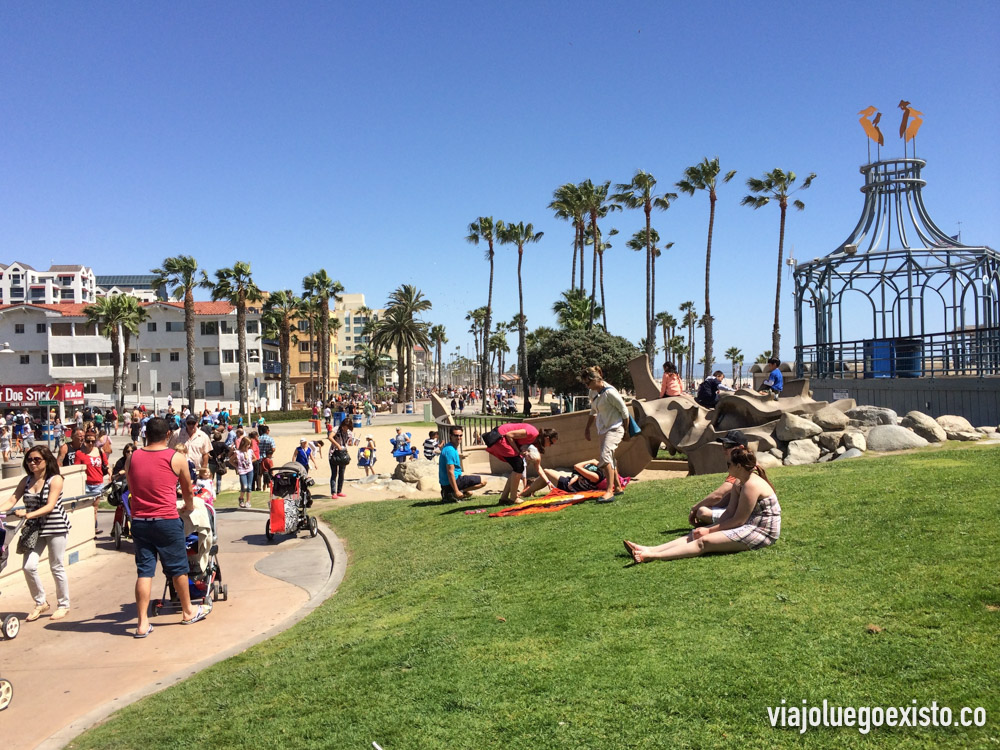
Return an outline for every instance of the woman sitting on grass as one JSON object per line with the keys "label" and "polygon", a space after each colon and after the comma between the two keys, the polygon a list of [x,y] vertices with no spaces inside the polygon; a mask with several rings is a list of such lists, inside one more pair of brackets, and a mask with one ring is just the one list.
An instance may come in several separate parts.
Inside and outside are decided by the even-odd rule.
{"label": "woman sitting on grass", "polygon": [[774,489],[762,468],[757,467],[755,454],[743,447],[737,447],[731,453],[729,459],[729,472],[743,485],[738,501],[730,504],[717,523],[693,529],[688,535],[659,546],[647,547],[624,541],[625,548],[637,563],[655,560],[666,560],[693,557],[716,552],[737,552],[765,547],[776,541],[780,533],[780,507]]}

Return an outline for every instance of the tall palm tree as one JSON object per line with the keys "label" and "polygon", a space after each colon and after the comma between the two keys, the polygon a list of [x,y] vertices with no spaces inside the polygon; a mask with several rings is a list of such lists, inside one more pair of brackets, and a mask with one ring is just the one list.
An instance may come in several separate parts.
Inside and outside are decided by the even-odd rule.
{"label": "tall palm tree", "polygon": [[[590,218],[590,228],[593,237],[601,237],[597,222],[599,218],[606,217],[608,213],[617,210],[621,210],[621,206],[611,201],[609,196],[610,180],[597,186],[589,178],[579,185],[580,202],[585,213]],[[592,283],[591,296],[592,303],[596,303],[597,249],[596,244],[593,255]],[[594,315],[592,313],[588,327],[592,327]]]}
{"label": "tall palm tree", "polygon": [[688,330],[687,346],[688,362],[688,370],[686,374],[686,378],[688,382],[692,382],[694,378],[693,369],[694,360],[693,362],[694,347],[693,342],[694,332],[694,328],[699,319],[693,301],[686,301],[679,306],[680,311],[684,314],[681,322]]}
{"label": "tall palm tree", "polygon": [[683,336],[672,336],[669,341],[667,349],[675,358],[678,371],[683,378],[685,371],[685,356],[689,353],[689,348],[684,343]]}
{"label": "tall palm tree", "polygon": [[672,337],[677,324],[676,319],[668,312],[664,311],[659,313],[655,317],[655,322],[662,328],[663,340],[664,344],[663,349],[665,355],[670,352],[669,345],[669,338]]}
{"label": "tall palm tree", "polygon": [[294,332],[294,320],[300,312],[300,299],[290,290],[279,290],[270,294],[262,306],[262,329],[267,337],[277,339],[279,343],[280,357],[281,407],[282,411],[288,411],[291,406],[288,401],[290,386],[290,356],[293,339],[297,338]]}
{"label": "tall palm tree", "polygon": [[112,391],[121,409],[123,402],[121,347],[121,327],[123,318],[126,313],[126,305],[121,301],[127,295],[117,295],[113,296],[98,297],[94,303],[83,309],[88,321],[96,326],[100,334],[110,339],[113,374],[113,382]]}
{"label": "tall palm tree", "polygon": [[570,220],[574,228],[573,255],[571,282],[571,289],[576,288],[576,270],[578,250],[580,259],[580,289],[585,288],[584,279],[583,253],[585,221],[579,186],[572,183],[567,183],[557,188],[553,193],[553,199],[547,207],[555,212],[556,218]]}
{"label": "tall palm tree", "polygon": [[725,358],[731,362],[732,366],[732,379],[735,388],[737,381],[737,367],[742,361],[743,356],[741,350],[736,347],[731,347],[725,351]]}
{"label": "tall palm tree", "polygon": [[320,269],[303,278],[304,297],[316,298],[319,315],[319,355],[320,365],[319,370],[320,390],[321,398],[325,401],[329,398],[331,389],[330,382],[330,326],[329,303],[331,297],[335,302],[340,300],[340,296],[344,291],[343,285],[330,277],[325,269]]}
{"label": "tall palm tree", "polygon": [[[772,198],[777,199],[780,209],[780,221],[774,317],[772,333],[772,356],[780,358],[780,323],[779,319],[782,265],[783,261],[783,246],[787,206],[789,197],[797,192],[808,188],[816,177],[816,173],[810,173],[799,187],[792,188],[797,178],[796,174],[790,171],[786,172],[777,168],[764,174],[763,179],[749,178],[746,184],[751,193],[742,199],[741,204],[757,209],[769,203]],[[796,209],[803,210],[806,204],[797,199],[792,202]]]}
{"label": "tall palm tree", "polygon": [[[577,288],[572,288],[561,292],[561,298],[552,305],[552,311],[557,317],[557,322],[562,330],[586,330],[590,316],[591,308],[590,300],[584,290]],[[603,314],[603,309],[599,308],[595,314]]]}
{"label": "tall palm tree", "polygon": [[[525,340],[526,328],[526,319],[524,311],[522,272],[523,254],[525,244],[538,242],[543,236],[543,232],[535,232],[531,223],[526,224],[520,222],[516,224],[506,224],[500,234],[500,240],[502,244],[509,244],[516,245],[518,254],[518,265],[517,269],[519,298],[518,330],[519,334],[518,353],[522,387],[524,398],[524,413],[529,415],[531,406],[529,399],[527,361]],[[596,220],[594,226],[596,231]]]}
{"label": "tall palm tree", "polygon": [[308,344],[307,348],[309,364],[308,372],[309,380],[304,390],[304,397],[307,402],[314,401],[318,394],[318,362],[316,356],[318,345],[319,312],[318,307],[319,302],[316,297],[299,297],[297,317],[306,323],[308,334]]}
{"label": "tall palm tree", "polygon": [[[611,242],[600,242],[597,249],[598,257],[598,269],[599,283],[601,295],[601,303],[599,306],[600,312],[595,311],[594,316],[601,315],[603,328],[607,331],[606,306],[604,283],[603,258],[604,252],[612,248]],[[586,243],[593,246],[593,236],[588,232]],[[614,236],[618,234],[618,230],[613,228],[609,231],[608,236]]]}
{"label": "tall palm tree", "polygon": [[249,416],[246,328],[247,304],[253,302],[259,302],[262,298],[261,292],[252,277],[251,265],[247,262],[237,261],[233,266],[215,270],[215,281],[210,280],[203,270],[200,285],[211,291],[212,299],[216,301],[227,301],[236,308],[237,317],[238,357],[239,355],[238,371],[240,402],[240,413]]}
{"label": "tall palm tree", "polygon": [[194,257],[186,255],[179,255],[164,259],[161,266],[150,271],[157,276],[153,283],[156,288],[162,285],[174,287],[171,293],[177,300],[183,298],[184,306],[184,324],[186,336],[187,382],[187,392],[186,396],[189,408],[194,411],[196,385],[195,338],[195,317],[193,292],[198,283],[198,264]]}
{"label": "tall palm tree", "polygon": [[484,353],[485,355],[485,341],[483,336],[485,328],[485,322],[487,315],[487,307],[480,307],[473,310],[468,311],[465,317],[466,320],[471,322],[469,331],[473,336],[474,344],[476,355],[476,360],[482,366],[485,360]]}
{"label": "tall palm tree", "polygon": [[365,374],[365,379],[372,394],[374,395],[377,384],[378,373],[382,363],[382,355],[380,351],[366,344],[362,344],[355,354],[353,361],[353,366],[358,369],[363,369]]}
{"label": "tall palm tree", "polygon": [[653,274],[654,259],[651,220],[651,213],[654,208],[665,211],[677,197],[676,193],[655,194],[656,179],[649,173],[639,169],[635,173],[630,183],[616,184],[617,193],[611,199],[629,209],[642,209],[645,215],[646,261],[646,311],[645,315],[646,327],[647,356],[652,360],[652,348],[655,337],[655,278]]}
{"label": "tall palm tree", "polygon": [[[481,217],[468,225],[469,234],[465,240],[477,246],[481,240],[487,244],[485,256],[490,265],[490,272],[487,303],[481,333],[481,338],[477,340],[477,350],[482,349],[480,387],[485,393],[487,373],[486,351],[492,322],[492,299],[494,279],[494,247],[499,233],[503,228],[503,221],[494,221],[493,217]],[[482,347],[478,345],[481,340]]]}
{"label": "tall palm tree", "polygon": [[[379,322],[376,337],[382,330],[381,341],[390,342],[396,347],[401,360],[405,357],[405,367],[398,364],[400,376],[405,375],[406,388],[402,392],[411,401],[415,395],[412,360],[414,346],[420,346],[426,351],[431,347],[428,334],[429,324],[414,318],[420,313],[431,309],[432,303],[424,297],[422,292],[412,285],[404,284],[392,292],[386,307],[386,316]],[[401,379],[400,388],[405,383]]]}
{"label": "tall palm tree", "polygon": [[756,358],[755,363],[760,364],[766,364],[772,356],[772,350],[765,350]]}
{"label": "tall palm tree", "polygon": [[504,369],[504,355],[510,351],[506,337],[506,333],[510,330],[509,324],[503,323],[499,323],[489,342],[491,353],[496,355],[498,383],[500,382]]}
{"label": "tall palm tree", "polygon": [[431,327],[429,333],[429,337],[431,342],[435,347],[436,354],[435,358],[437,366],[437,386],[439,390],[441,389],[442,349],[443,344],[448,343],[445,326],[439,324]]}
{"label": "tall palm tree", "polygon": [[[708,378],[712,366],[713,354],[713,320],[710,304],[710,276],[712,243],[715,211],[717,179],[721,171],[718,156],[710,161],[706,157],[701,163],[687,168],[684,172],[684,177],[676,185],[680,191],[693,196],[697,190],[705,190],[708,194],[710,202],[710,211],[706,252],[705,289],[705,354],[704,377]],[[735,175],[737,171],[733,170],[724,175],[723,182],[728,183]]]}

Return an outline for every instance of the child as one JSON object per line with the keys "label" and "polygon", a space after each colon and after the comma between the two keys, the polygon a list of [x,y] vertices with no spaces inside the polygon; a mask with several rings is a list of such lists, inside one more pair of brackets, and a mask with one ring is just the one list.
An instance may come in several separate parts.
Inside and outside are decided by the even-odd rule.
{"label": "child", "polygon": [[375,475],[373,467],[376,461],[375,442],[373,436],[370,434],[366,436],[366,446],[359,452],[358,465],[364,468],[366,477]]}
{"label": "child", "polygon": [[774,400],[778,399],[783,389],[783,376],[780,370],[780,359],[772,357],[767,361],[768,373],[768,377],[761,385],[759,392],[762,395],[768,395]]}
{"label": "child", "polygon": [[435,456],[440,454],[439,439],[438,440],[439,433],[436,431],[430,431],[428,439],[425,440],[423,444],[423,452],[426,459],[433,460]]}
{"label": "child", "polygon": [[184,456],[188,463],[188,466],[192,482],[196,482],[199,478],[199,474],[194,462],[188,455],[188,446],[186,443],[182,443],[175,446],[174,451]]}
{"label": "child", "polygon": [[267,452],[266,456],[261,461],[262,480],[264,489],[269,489],[271,482],[271,474],[273,467],[273,450]]}
{"label": "child", "polygon": [[214,507],[216,496],[214,489],[211,470],[207,466],[197,470],[197,479],[195,482],[195,490],[207,505]]}

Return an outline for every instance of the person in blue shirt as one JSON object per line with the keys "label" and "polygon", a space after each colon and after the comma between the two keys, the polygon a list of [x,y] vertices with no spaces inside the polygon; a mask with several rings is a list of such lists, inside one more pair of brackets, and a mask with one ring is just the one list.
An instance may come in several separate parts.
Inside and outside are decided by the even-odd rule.
{"label": "person in blue shirt", "polygon": [[768,377],[762,384],[758,392],[763,395],[770,394],[773,399],[777,400],[783,389],[783,375],[779,369],[780,363],[780,359],[772,357],[767,361],[768,371]]}
{"label": "person in blue shirt", "polygon": [[473,490],[479,489],[485,486],[480,476],[463,474],[462,461],[458,448],[464,435],[462,426],[454,425],[449,428],[449,443],[441,449],[439,460],[439,483],[441,487],[442,500],[446,502],[455,502],[470,497]]}
{"label": "person in blue shirt", "polygon": [[302,439],[298,448],[296,448],[294,456],[294,461],[300,464],[307,474],[310,467],[310,461],[316,467],[316,462],[313,457],[313,453],[306,439]]}

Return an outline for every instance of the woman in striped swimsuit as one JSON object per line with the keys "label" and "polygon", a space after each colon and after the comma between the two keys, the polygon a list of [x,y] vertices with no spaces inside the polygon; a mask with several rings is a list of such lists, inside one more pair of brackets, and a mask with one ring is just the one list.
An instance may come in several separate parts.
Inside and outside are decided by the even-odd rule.
{"label": "woman in striped swimsuit", "polygon": [[715,552],[737,552],[765,547],[776,541],[780,533],[781,511],[774,489],[762,468],[757,467],[754,453],[741,446],[731,452],[729,459],[729,471],[742,486],[738,501],[730,504],[717,523],[696,528],[686,536],[662,545],[650,547],[638,545],[626,540],[623,545],[637,563],[655,560],[666,560],[693,557]]}
{"label": "woman in striped swimsuit", "polygon": [[51,620],[59,620],[68,614],[70,605],[68,581],[64,566],[64,561],[70,524],[62,503],[63,479],[56,459],[46,446],[32,446],[24,456],[23,465],[26,474],[10,497],[0,503],[0,514],[23,500],[24,508],[15,511],[16,516],[40,522],[40,531],[37,544],[23,555],[23,570],[36,606],[26,618],[27,622],[35,621],[50,608],[38,570],[39,558],[43,550],[48,549],[50,570],[56,585],[57,608],[52,615]]}

